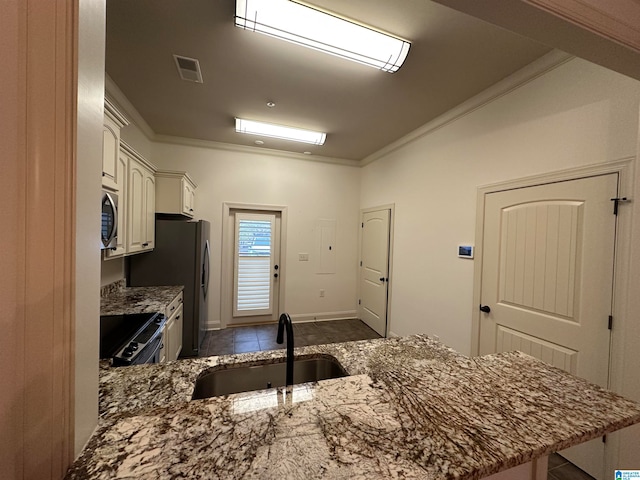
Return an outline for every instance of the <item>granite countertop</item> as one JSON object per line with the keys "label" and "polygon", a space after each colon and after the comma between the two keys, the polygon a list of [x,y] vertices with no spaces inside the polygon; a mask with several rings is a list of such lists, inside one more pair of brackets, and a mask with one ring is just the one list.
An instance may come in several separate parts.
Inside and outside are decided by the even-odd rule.
{"label": "granite countertop", "polygon": [[115,315],[158,312],[163,312],[175,297],[185,288],[181,286],[128,287],[118,286],[107,291],[105,295],[101,296],[101,302],[100,315]]}
{"label": "granite countertop", "polygon": [[297,348],[296,356],[334,356],[352,376],[289,387],[190,401],[196,377],[213,368],[231,368],[238,363],[278,362],[285,354],[284,350],[176,361],[160,365],[150,365],[100,370],[100,424],[85,449],[68,472],[67,479],[101,479],[124,478],[149,479],[189,478],[208,479],[354,479],[412,478],[430,480],[455,478],[478,479],[640,421],[640,405],[518,352],[468,358],[423,335]]}

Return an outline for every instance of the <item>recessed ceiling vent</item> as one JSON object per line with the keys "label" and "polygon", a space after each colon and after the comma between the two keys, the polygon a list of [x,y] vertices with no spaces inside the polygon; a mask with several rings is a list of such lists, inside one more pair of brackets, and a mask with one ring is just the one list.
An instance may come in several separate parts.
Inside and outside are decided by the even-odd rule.
{"label": "recessed ceiling vent", "polygon": [[177,55],[173,55],[181,79],[185,80],[199,83],[203,83],[203,80],[200,68],[199,61],[196,59],[181,56]]}

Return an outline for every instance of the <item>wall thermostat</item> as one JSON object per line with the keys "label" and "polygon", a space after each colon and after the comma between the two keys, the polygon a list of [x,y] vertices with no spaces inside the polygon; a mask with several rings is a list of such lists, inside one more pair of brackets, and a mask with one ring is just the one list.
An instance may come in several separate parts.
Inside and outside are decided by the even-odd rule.
{"label": "wall thermostat", "polygon": [[463,258],[470,258],[470,259],[474,258],[474,246],[470,245],[459,245],[458,248],[458,257]]}

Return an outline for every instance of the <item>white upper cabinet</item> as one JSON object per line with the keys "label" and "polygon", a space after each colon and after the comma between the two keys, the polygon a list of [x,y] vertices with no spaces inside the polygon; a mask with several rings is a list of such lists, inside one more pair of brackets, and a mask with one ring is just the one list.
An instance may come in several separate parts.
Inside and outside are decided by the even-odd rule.
{"label": "white upper cabinet", "polygon": [[119,176],[118,166],[120,137],[120,129],[130,123],[127,120],[116,108],[109,100],[105,98],[103,130],[103,147],[102,170],[102,183],[103,187],[116,191],[120,191],[126,179]]}
{"label": "white upper cabinet", "polygon": [[156,213],[183,215],[193,219],[195,212],[195,191],[197,186],[186,172],[157,170],[155,175],[157,184],[156,187]]}
{"label": "white upper cabinet", "polygon": [[125,143],[121,142],[122,153],[127,159],[128,163],[126,209],[127,213],[126,244],[126,253],[130,254],[148,251],[154,249],[155,231],[155,190],[156,186],[154,177],[155,167],[147,161]]}

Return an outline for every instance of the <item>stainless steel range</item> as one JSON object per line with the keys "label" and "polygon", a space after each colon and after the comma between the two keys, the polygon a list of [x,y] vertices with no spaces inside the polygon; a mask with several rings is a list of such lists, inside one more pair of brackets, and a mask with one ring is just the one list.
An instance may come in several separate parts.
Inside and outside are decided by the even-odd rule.
{"label": "stainless steel range", "polygon": [[151,363],[158,363],[160,359],[160,352],[162,348],[162,332],[166,319],[162,313],[146,313],[142,314],[135,314],[100,316],[100,359],[111,359],[113,366],[124,366]]}

